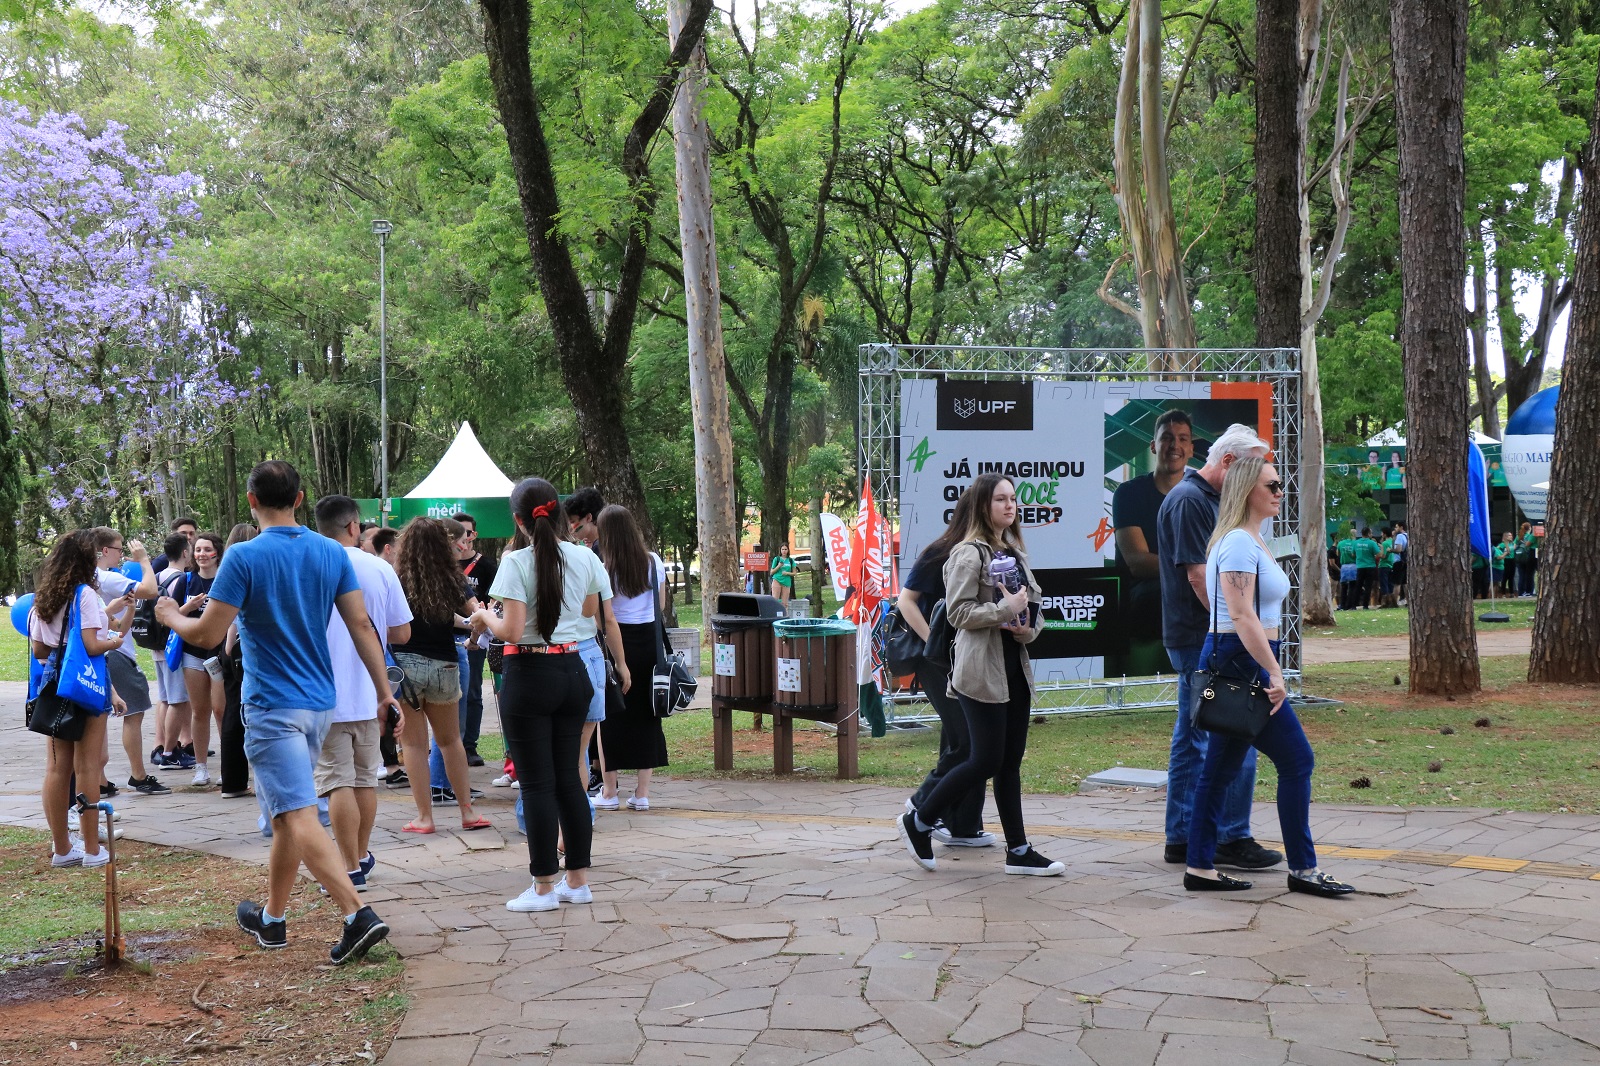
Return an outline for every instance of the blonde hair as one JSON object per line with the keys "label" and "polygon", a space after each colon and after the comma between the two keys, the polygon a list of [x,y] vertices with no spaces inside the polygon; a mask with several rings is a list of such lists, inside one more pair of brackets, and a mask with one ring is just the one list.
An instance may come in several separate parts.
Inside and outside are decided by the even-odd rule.
{"label": "blonde hair", "polygon": [[1227,533],[1246,526],[1249,515],[1249,497],[1266,463],[1265,458],[1258,456],[1248,456],[1235,459],[1228,469],[1223,482],[1217,522],[1207,546],[1207,555],[1211,552]]}

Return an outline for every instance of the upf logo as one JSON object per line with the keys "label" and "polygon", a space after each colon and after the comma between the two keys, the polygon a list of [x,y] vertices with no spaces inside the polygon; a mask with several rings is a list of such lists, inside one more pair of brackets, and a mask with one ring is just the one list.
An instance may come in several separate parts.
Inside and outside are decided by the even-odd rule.
{"label": "upf logo", "polygon": [[937,428],[941,430],[1016,430],[1027,431],[1033,429],[1033,387],[1031,382],[991,382],[956,380],[939,380],[937,387]]}

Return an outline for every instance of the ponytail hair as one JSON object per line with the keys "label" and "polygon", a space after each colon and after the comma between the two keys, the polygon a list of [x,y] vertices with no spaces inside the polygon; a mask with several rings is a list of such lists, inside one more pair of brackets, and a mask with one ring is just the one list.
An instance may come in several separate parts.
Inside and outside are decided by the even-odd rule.
{"label": "ponytail hair", "polygon": [[558,623],[564,592],[564,567],[560,543],[567,529],[566,517],[554,487],[545,479],[530,477],[517,484],[510,495],[510,508],[517,525],[528,534],[534,561],[535,589],[534,620],[537,631],[549,642]]}

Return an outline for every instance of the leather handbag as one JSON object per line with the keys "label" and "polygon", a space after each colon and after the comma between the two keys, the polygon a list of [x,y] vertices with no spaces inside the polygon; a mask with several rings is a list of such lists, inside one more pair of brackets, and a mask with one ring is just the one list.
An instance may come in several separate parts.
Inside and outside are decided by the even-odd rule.
{"label": "leather handbag", "polygon": [[884,659],[890,672],[897,677],[912,676],[921,664],[926,650],[926,640],[914,631],[897,607],[890,607],[885,617]]}
{"label": "leather handbag", "polygon": [[[63,639],[42,666],[26,705],[26,724],[28,729],[39,734],[66,741],[82,740],[88,716],[84,708],[60,696],[57,691],[67,641]],[[63,635],[77,622],[77,590],[63,622]]]}
{"label": "leather handbag", "polygon": [[[1217,670],[1214,639],[1210,662],[1194,672],[1191,682],[1192,701],[1191,720],[1195,728],[1237,739],[1253,741],[1268,724],[1274,706],[1252,661],[1248,676],[1241,676],[1240,672]],[[1217,635],[1216,604],[1220,588],[1212,593],[1211,635]],[[1260,581],[1258,575],[1255,593],[1256,615],[1260,615]]]}

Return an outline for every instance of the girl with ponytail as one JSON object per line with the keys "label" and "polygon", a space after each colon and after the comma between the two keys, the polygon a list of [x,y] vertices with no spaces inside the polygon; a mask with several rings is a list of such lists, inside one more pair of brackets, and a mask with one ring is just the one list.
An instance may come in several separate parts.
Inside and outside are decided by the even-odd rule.
{"label": "girl with ponytail", "polygon": [[[593,896],[587,882],[592,838],[591,812],[587,796],[573,769],[578,764],[585,720],[595,688],[580,652],[580,642],[593,639],[600,601],[611,597],[610,583],[599,559],[589,548],[564,540],[567,521],[553,485],[541,478],[527,478],[514,487],[509,504],[518,529],[528,537],[529,546],[506,553],[488,596],[503,603],[503,617],[482,609],[472,616],[473,627],[484,627],[505,644],[500,705],[505,742],[516,771],[526,812],[532,886],[506,905],[513,912],[553,911],[562,903],[589,903]],[[558,829],[566,844],[566,875],[559,878]]]}

